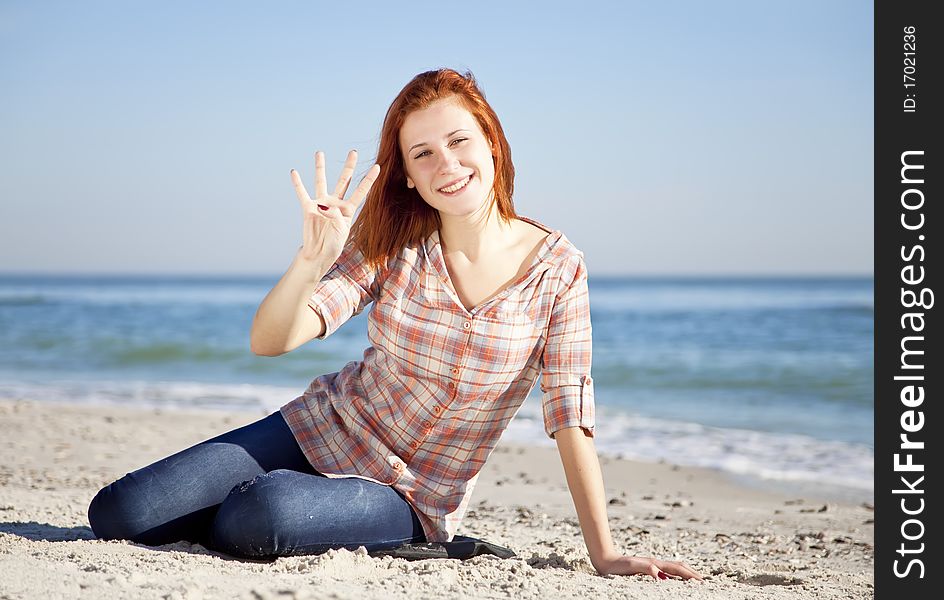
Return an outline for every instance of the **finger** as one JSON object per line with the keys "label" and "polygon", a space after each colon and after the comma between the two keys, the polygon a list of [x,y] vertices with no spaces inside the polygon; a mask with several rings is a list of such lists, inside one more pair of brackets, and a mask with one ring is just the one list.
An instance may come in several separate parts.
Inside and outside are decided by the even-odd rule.
{"label": "finger", "polygon": [[327,195],[325,167],[325,157],[323,152],[319,151],[315,153],[315,187],[316,199],[320,200]]}
{"label": "finger", "polygon": [[380,173],[380,165],[374,164],[368,171],[355,190],[348,202],[350,209],[351,217],[363,200],[367,195],[371,187],[376,180]]}
{"label": "finger", "polygon": [[310,197],[301,180],[300,176],[296,170],[292,169],[290,172],[291,179],[297,196],[303,210],[309,210],[312,202]]}
{"label": "finger", "polygon": [[668,562],[664,562],[660,564],[662,571],[668,574],[686,579],[692,578],[700,580],[703,578],[699,574],[683,563]]}
{"label": "finger", "polygon": [[357,154],[356,150],[351,150],[348,155],[334,191],[334,196],[342,200],[348,188],[357,162]]}
{"label": "finger", "polygon": [[650,563],[646,572],[655,579],[664,578],[664,574],[661,578],[660,575],[663,572],[654,563]]}
{"label": "finger", "polygon": [[689,567],[683,564],[679,564],[676,573],[685,578],[691,578],[699,580],[702,580],[703,578],[700,574]]}
{"label": "finger", "polygon": [[316,207],[322,211],[326,211],[333,207],[337,207],[339,210],[346,204],[342,201],[338,201],[330,196],[325,196],[325,197],[313,202],[312,205]]}

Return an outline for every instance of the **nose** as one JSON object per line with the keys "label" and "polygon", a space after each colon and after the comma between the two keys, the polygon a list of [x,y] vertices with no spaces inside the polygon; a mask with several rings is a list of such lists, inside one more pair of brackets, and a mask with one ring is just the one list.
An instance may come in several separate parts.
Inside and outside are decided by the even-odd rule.
{"label": "nose", "polygon": [[446,174],[455,170],[459,167],[459,161],[457,155],[447,148],[440,153],[440,159],[439,170],[440,174]]}

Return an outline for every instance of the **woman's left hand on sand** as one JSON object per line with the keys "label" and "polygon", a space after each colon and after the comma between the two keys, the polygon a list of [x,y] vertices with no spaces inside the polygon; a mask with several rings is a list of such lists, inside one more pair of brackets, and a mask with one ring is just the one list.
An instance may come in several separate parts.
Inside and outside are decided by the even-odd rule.
{"label": "woman's left hand on sand", "polygon": [[612,574],[617,575],[648,575],[656,579],[665,579],[671,577],[702,580],[702,576],[683,563],[666,561],[645,557],[623,556],[617,556],[600,559],[593,562],[595,568],[602,575]]}

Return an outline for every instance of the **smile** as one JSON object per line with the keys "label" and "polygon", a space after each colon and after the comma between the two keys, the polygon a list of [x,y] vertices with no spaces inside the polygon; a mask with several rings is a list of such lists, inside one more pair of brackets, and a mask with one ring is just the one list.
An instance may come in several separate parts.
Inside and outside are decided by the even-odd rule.
{"label": "smile", "polygon": [[470,175],[448,186],[439,189],[438,191],[442,193],[449,194],[453,194],[464,188],[467,184],[471,181],[472,175]]}

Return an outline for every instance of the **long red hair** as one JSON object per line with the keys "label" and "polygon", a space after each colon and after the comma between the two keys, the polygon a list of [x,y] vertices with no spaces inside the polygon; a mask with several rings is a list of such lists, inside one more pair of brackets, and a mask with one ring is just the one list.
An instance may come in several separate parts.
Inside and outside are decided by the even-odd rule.
{"label": "long red hair", "polygon": [[381,169],[350,232],[352,240],[370,267],[381,268],[387,260],[408,245],[420,242],[441,226],[439,213],[425,202],[415,188],[407,188],[403,157],[399,145],[399,134],[406,117],[414,111],[424,109],[437,100],[454,98],[475,117],[487,139],[492,144],[495,173],[492,204],[488,209],[497,208],[501,218],[508,222],[517,216],[513,207],[514,171],[510,148],[498,118],[478,87],[471,72],[461,74],[451,69],[439,69],[418,74],[401,90],[387,111],[382,128],[376,160]]}

